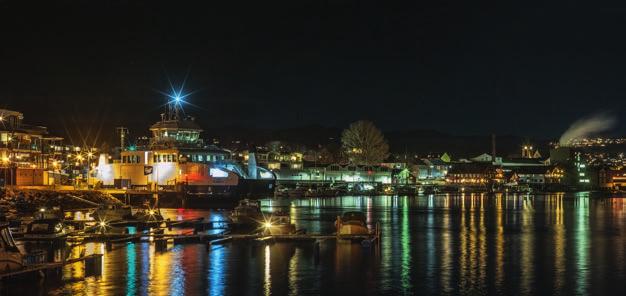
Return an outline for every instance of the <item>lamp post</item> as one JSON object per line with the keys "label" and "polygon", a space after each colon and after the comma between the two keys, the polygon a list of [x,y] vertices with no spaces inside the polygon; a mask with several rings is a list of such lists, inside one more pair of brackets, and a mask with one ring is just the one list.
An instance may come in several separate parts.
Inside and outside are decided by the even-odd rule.
{"label": "lamp post", "polygon": [[53,190],[57,189],[56,188],[57,180],[56,181],[57,172],[59,165],[58,161],[54,160],[53,163]]}
{"label": "lamp post", "polygon": [[91,162],[91,158],[93,155],[93,154],[90,150],[87,154],[87,188],[90,189],[90,180]]}
{"label": "lamp post", "polygon": [[7,185],[7,170],[9,169],[9,165],[10,159],[6,156],[2,158],[2,162],[4,167],[4,182],[3,186],[6,187]]}
{"label": "lamp post", "polygon": [[[79,169],[82,167],[82,162],[84,158],[83,157],[78,151],[75,157],[76,158],[75,167]],[[75,180],[75,185],[79,185],[77,181],[79,180]],[[81,178],[82,177],[82,173],[80,173]]]}

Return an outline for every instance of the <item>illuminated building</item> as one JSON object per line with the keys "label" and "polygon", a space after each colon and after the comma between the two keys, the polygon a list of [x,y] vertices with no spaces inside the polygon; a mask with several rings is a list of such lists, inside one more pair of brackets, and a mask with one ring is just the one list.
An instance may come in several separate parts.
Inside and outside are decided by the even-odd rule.
{"label": "illuminated building", "polygon": [[623,190],[626,186],[626,171],[623,167],[615,168],[605,168],[607,167],[599,169],[599,187],[606,189]]}
{"label": "illuminated building", "polygon": [[550,150],[550,157],[549,162],[554,165],[558,165],[563,168],[563,184],[580,188],[588,188],[593,186],[592,177],[586,163],[581,157],[581,153],[579,150],[568,147],[558,147]]}
{"label": "illuminated building", "polygon": [[526,158],[531,159],[540,158],[542,157],[538,149],[537,149],[530,144],[524,144],[521,148],[521,154],[522,158]]}
{"label": "illuminated building", "polygon": [[482,162],[477,162],[473,163],[456,163],[452,164],[446,176],[446,181],[451,184],[455,184],[469,186],[483,186],[491,182],[497,178],[497,167],[490,163]]}
{"label": "illuminated building", "polygon": [[53,170],[53,163],[60,159],[62,154],[62,138],[50,136],[46,127],[26,124],[22,121],[24,117],[22,113],[15,111],[0,109],[0,180],[0,184],[15,185],[46,185]]}
{"label": "illuminated building", "polygon": [[[303,154],[299,152],[289,152],[269,151],[261,149],[257,149],[255,153],[257,164],[264,166],[271,170],[288,169],[293,169],[295,170],[303,168]],[[247,162],[249,159],[249,151],[247,150],[242,152],[243,160]]]}
{"label": "illuminated building", "polygon": [[511,168],[512,175],[511,180],[519,184],[536,185],[555,184],[559,184],[563,178],[564,170],[557,166],[524,166],[512,169]]}
{"label": "illuminated building", "polygon": [[418,179],[421,180],[433,180],[444,179],[447,174],[449,169],[451,165],[449,161],[446,162],[439,158],[425,158],[418,161],[416,165],[414,170]]}
{"label": "illuminated building", "polygon": [[287,169],[275,170],[276,177],[280,182],[291,181],[335,182],[350,182],[391,184],[394,178],[394,170],[388,167],[382,166],[368,166],[350,165],[344,166],[337,164],[321,167],[312,167],[301,169]]}

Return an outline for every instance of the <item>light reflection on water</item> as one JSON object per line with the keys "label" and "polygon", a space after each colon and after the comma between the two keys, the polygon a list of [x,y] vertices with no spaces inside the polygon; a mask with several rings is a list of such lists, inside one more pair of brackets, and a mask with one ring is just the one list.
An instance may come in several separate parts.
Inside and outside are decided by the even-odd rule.
{"label": "light reflection on water", "polygon": [[[90,244],[71,251],[72,257],[80,253],[105,252],[102,276],[85,278],[77,266],[70,268],[67,274],[76,280],[60,285],[30,286],[56,294],[73,294],[81,292],[102,295],[155,295],[210,294],[283,295],[345,293],[373,295],[382,294],[539,294],[621,294],[625,293],[626,205],[622,199],[593,199],[587,194],[556,194],[547,196],[462,194],[412,197],[354,197],[294,200],[291,207],[281,209],[289,213],[298,228],[305,228],[310,232],[331,233],[335,217],[348,210],[363,210],[371,227],[380,221],[382,228],[380,249],[365,249],[358,244],[327,242],[321,244],[319,258],[315,253],[312,243],[278,243],[270,245],[230,244],[208,248],[203,245],[170,245],[168,252],[160,253],[149,243],[128,244],[106,252],[101,244]],[[201,216],[220,221],[226,213],[218,211],[166,210],[163,214],[173,219],[183,220]],[[283,200],[271,202],[274,207],[289,204]]]}

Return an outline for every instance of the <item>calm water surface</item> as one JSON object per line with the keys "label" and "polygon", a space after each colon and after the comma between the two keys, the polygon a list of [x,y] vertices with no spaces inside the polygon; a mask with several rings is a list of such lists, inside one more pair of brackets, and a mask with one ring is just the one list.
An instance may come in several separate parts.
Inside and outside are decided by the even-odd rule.
{"label": "calm water surface", "polygon": [[[577,294],[626,295],[626,205],[623,199],[595,199],[584,193],[540,196],[514,195],[501,196],[473,195],[446,195],[411,197],[349,197],[326,199],[278,200],[263,201],[265,211],[281,210],[289,211],[297,227],[316,233],[332,233],[334,217],[348,210],[364,210],[370,225],[380,221],[383,230],[379,248],[363,249],[359,244],[324,242],[317,257],[311,243],[277,243],[269,246],[234,243],[207,248],[203,245],[170,245],[168,252],[156,252],[154,244],[144,243],[122,245],[109,252],[99,243],[71,249],[76,253],[100,252],[105,254],[102,275],[97,277],[85,277],[80,266],[68,267],[64,272],[71,280],[58,284],[40,283],[17,287],[21,291],[44,294],[151,295],[286,295],[351,293],[360,295],[439,294],[545,294],[568,295]],[[226,213],[218,211],[168,210],[164,213],[175,220],[200,216],[220,221]],[[16,292],[15,287],[9,285],[4,292]]]}

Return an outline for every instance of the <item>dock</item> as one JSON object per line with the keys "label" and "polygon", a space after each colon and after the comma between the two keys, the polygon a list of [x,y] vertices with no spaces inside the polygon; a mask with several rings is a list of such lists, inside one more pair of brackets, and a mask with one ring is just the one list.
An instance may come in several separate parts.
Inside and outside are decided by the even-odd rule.
{"label": "dock", "polygon": [[22,269],[8,272],[0,273],[0,281],[7,280],[23,280],[35,278],[42,278],[40,277],[49,278],[60,277],[62,273],[62,268],[65,266],[80,262],[84,262],[85,264],[86,274],[92,274],[96,275],[100,273],[102,265],[102,254],[91,254],[93,255],[81,256],[83,257],[69,259],[59,262],[44,263],[28,265]]}

